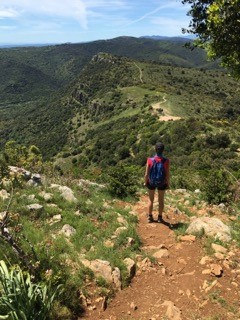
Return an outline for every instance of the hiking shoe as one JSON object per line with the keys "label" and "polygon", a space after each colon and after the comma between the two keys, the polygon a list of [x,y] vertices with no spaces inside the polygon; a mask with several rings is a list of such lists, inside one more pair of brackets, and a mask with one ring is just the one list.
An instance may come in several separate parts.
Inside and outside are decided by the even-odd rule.
{"label": "hiking shoe", "polygon": [[157,222],[159,223],[163,223],[163,219],[162,216],[158,216]]}
{"label": "hiking shoe", "polygon": [[154,220],[153,221],[153,216],[152,215],[148,215],[148,223],[152,223]]}

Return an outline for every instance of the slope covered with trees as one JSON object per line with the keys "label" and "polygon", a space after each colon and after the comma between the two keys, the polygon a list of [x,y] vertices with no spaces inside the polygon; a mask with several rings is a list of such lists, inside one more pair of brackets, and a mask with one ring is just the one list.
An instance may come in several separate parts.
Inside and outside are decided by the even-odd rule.
{"label": "slope covered with trees", "polygon": [[[1,149],[8,140],[13,139],[21,143],[39,145],[46,159],[57,153],[67,142],[68,135],[67,130],[67,125],[73,116],[76,110],[69,105],[69,97],[77,80],[81,75],[81,71],[85,76],[84,67],[91,61],[92,57],[100,52],[104,52],[120,56],[126,56],[136,59],[155,61],[166,65],[185,66],[205,66],[207,62],[204,52],[200,51],[192,53],[183,48],[183,42],[169,41],[157,41],[149,39],[140,39],[128,37],[122,37],[110,40],[79,44],[67,44],[43,47],[9,48],[0,50],[1,71],[0,84],[0,143]],[[117,80],[128,82],[128,75],[123,72],[118,72],[119,76]],[[133,67],[134,72],[139,79],[137,67]],[[95,68],[91,71],[88,67],[89,72],[98,72]],[[209,64],[206,68],[212,68]]]}
{"label": "slope covered with trees", "polygon": [[[184,168],[192,165],[198,168],[200,155],[202,168],[212,166],[212,159],[227,162],[234,168],[238,156],[239,140],[236,129],[239,123],[239,84],[228,76],[222,69],[205,69],[207,61],[202,59],[204,54],[199,51],[191,58],[191,52],[183,48],[182,43],[145,39],[123,37],[105,41],[97,41],[93,43],[36,48],[23,48],[0,50],[2,56],[3,66],[11,65],[10,72],[5,80],[1,81],[2,97],[0,131],[1,145],[12,139],[25,144],[36,144],[47,159],[62,151],[56,161],[58,165],[78,165],[82,163],[86,166],[94,164],[100,167],[121,162],[142,165],[153,144],[160,139],[165,142],[171,155],[174,159],[173,164]],[[175,64],[167,63],[160,63],[159,58],[161,54],[174,56]],[[25,77],[24,66],[35,72],[29,72],[24,89],[20,90],[21,77]],[[170,116],[181,118],[177,121],[161,121],[161,116]],[[187,61],[191,61],[190,65],[203,66],[200,68],[186,67]],[[114,52],[119,55],[113,55],[106,52]],[[131,59],[122,55],[136,57]],[[223,154],[228,153],[227,159]],[[98,52],[105,49],[105,53]]]}

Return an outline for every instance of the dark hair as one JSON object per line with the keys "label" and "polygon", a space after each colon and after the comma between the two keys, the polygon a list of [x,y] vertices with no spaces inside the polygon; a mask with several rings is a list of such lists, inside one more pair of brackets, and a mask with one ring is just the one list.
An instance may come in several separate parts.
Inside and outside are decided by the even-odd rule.
{"label": "dark hair", "polygon": [[162,153],[164,150],[164,144],[160,142],[157,142],[155,146],[155,149],[157,153]]}

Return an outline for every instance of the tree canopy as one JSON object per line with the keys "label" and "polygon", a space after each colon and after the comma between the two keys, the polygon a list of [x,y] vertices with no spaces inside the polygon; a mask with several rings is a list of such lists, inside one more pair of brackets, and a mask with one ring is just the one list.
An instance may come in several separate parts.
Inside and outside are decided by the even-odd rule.
{"label": "tree canopy", "polygon": [[229,69],[234,76],[238,78],[240,77],[240,52],[239,48],[240,44],[240,0],[183,0],[182,4],[191,4],[191,8],[187,14],[192,17],[188,30],[183,30],[183,32],[194,34],[198,37],[194,42],[194,46],[202,47],[207,49],[208,55],[211,59],[216,59],[221,58],[221,64]]}

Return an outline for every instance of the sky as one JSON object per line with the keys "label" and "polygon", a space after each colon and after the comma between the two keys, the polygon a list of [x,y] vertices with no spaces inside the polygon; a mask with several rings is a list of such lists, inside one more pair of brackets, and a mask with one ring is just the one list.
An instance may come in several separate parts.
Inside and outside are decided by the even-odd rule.
{"label": "sky", "polygon": [[188,6],[182,5],[181,0],[0,0],[0,44],[30,44],[63,43],[70,42],[75,43],[114,38],[120,36],[130,36],[137,37],[149,35],[172,36],[177,36],[182,35],[181,29],[188,26],[190,19],[187,15]]}

